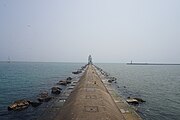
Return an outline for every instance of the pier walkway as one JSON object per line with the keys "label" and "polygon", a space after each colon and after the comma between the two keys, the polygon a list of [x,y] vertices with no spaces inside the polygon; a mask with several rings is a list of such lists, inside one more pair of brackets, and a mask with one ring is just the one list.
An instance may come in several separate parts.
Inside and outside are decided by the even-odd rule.
{"label": "pier walkway", "polygon": [[125,101],[120,98],[117,97],[113,92],[108,90],[103,83],[100,77],[96,71],[94,66],[92,65],[88,65],[86,70],[80,79],[79,82],[62,107],[58,112],[55,117],[54,120],[141,120],[141,119],[137,113],[129,107]]}

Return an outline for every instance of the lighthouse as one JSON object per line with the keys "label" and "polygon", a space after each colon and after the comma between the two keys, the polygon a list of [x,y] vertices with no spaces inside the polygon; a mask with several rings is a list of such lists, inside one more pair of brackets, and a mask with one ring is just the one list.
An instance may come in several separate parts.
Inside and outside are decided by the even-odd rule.
{"label": "lighthouse", "polygon": [[91,55],[89,55],[88,60],[88,64],[92,64],[92,59]]}

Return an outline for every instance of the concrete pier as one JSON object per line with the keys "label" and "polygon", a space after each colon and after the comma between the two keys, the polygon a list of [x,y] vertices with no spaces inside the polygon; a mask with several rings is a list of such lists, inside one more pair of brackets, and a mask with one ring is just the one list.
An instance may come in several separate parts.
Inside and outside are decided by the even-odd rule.
{"label": "concrete pier", "polygon": [[[103,83],[103,82],[93,65],[89,64],[86,69],[86,70],[80,79],[77,85],[72,92],[63,105],[63,106],[59,107],[57,106],[53,108],[53,106],[51,111],[53,111],[54,115],[50,112],[49,112],[40,118],[42,119],[63,120],[142,120],[138,114],[120,97],[114,92],[108,84]],[[47,116],[52,116],[48,118]]]}

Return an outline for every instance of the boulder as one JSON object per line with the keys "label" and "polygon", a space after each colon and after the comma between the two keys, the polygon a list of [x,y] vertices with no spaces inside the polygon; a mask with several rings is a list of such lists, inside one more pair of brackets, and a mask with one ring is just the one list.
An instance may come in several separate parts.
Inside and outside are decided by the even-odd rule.
{"label": "boulder", "polygon": [[38,98],[37,98],[39,102],[47,102],[53,98],[47,94],[49,93],[47,92],[42,92],[41,95],[40,93]]}
{"label": "boulder", "polygon": [[65,80],[73,80],[71,79],[73,78],[69,77]]}
{"label": "boulder", "polygon": [[138,104],[146,101],[142,100],[144,99],[138,98],[132,98],[128,97],[126,101],[131,104]]}
{"label": "boulder", "polygon": [[21,110],[26,108],[29,107],[30,104],[28,100],[27,100],[21,99],[23,100],[18,100],[16,101],[12,104],[8,106],[8,110]]}
{"label": "boulder", "polygon": [[61,85],[65,85],[66,87],[67,83],[68,85],[67,80],[61,80],[56,84]]}
{"label": "boulder", "polygon": [[111,79],[113,81],[117,80],[117,78],[113,77],[109,77],[109,79]]}
{"label": "boulder", "polygon": [[81,72],[83,71],[79,70],[71,73],[76,74],[83,73]]}
{"label": "boulder", "polygon": [[51,90],[53,91],[50,91],[54,94],[60,94],[62,89],[58,87],[52,87]]}
{"label": "boulder", "polygon": [[71,82],[71,80],[66,80],[67,84],[70,84]]}
{"label": "boulder", "polygon": [[112,80],[108,80],[109,83],[112,83]]}
{"label": "boulder", "polygon": [[42,102],[36,101],[30,101],[30,103],[32,107],[36,107],[42,104]]}
{"label": "boulder", "polygon": [[40,98],[42,97],[38,98],[39,103],[40,102],[47,102],[51,100],[52,98],[53,97],[49,96],[45,98]]}
{"label": "boulder", "polygon": [[139,103],[136,99],[130,98],[129,97],[126,101],[127,103],[132,104],[139,104]]}
{"label": "boulder", "polygon": [[139,102],[146,102],[146,101],[140,98],[133,98],[135,99]]}
{"label": "boulder", "polygon": [[86,64],[85,66],[83,66],[82,65],[81,70],[84,70],[86,68]]}

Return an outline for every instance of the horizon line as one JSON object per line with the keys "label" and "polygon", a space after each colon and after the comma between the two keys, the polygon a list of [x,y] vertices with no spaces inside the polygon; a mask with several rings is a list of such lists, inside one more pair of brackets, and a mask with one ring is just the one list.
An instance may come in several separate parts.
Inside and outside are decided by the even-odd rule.
{"label": "horizon line", "polygon": [[[13,61],[9,61],[11,62],[26,62],[39,63],[37,62],[41,63],[39,62],[44,63],[89,63],[87,62],[79,62],[75,61],[77,62],[67,61],[17,61],[19,60],[15,61],[17,60]],[[172,62],[133,62],[132,64],[180,64],[180,63]],[[126,64],[130,64],[132,63],[130,62],[92,62],[95,63],[119,63]],[[0,62],[10,62],[4,60],[0,60]]]}

